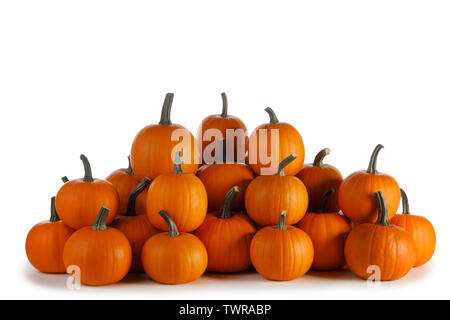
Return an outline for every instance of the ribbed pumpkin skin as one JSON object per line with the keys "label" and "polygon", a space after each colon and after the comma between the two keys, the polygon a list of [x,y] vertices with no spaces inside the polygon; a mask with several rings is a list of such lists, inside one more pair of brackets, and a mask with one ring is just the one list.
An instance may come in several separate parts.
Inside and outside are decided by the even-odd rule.
{"label": "ribbed pumpkin skin", "polygon": [[355,227],[350,233],[347,238],[345,246],[345,259],[348,266],[353,273],[366,280],[372,275],[367,273],[367,268],[372,265],[380,266],[381,277],[380,280],[387,281],[399,279],[407,274],[414,265],[416,258],[416,252],[414,242],[410,234],[403,229],[395,226],[382,226],[368,223],[364,223]]}
{"label": "ribbed pumpkin skin", "polygon": [[146,273],[155,281],[167,284],[179,284],[193,281],[202,276],[206,269],[208,262],[208,256],[204,244],[195,236],[188,233],[182,233],[175,237],[168,237],[166,232],[152,236],[145,244],[142,251],[142,264]]}
{"label": "ribbed pumpkin skin", "polygon": [[118,215],[122,215],[126,213],[128,198],[132,190],[139,184],[139,180],[132,174],[127,173],[127,169],[123,168],[122,169],[118,169],[112,172],[106,179],[108,181],[115,187],[118,193],[119,197],[119,204]]}
{"label": "ribbed pumpkin skin", "polygon": [[130,272],[138,273],[139,272],[143,272],[143,269],[141,261],[141,255],[142,249],[146,241],[152,236],[160,232],[159,230],[152,226],[145,215],[140,215],[136,216],[120,216],[110,225],[123,233],[129,241],[132,251],[132,262]]}
{"label": "ribbed pumpkin skin", "polygon": [[251,265],[250,257],[249,253],[251,240],[256,230],[251,221],[246,215],[236,212],[232,212],[233,217],[226,219],[222,219],[217,216],[218,212],[208,214],[202,225],[196,230],[195,235],[202,241],[206,248],[208,255],[208,271],[223,272],[238,272],[248,269]]}
{"label": "ribbed pumpkin skin", "polygon": [[428,262],[433,256],[436,244],[436,234],[433,226],[428,219],[421,216],[413,215],[401,214],[397,214],[392,218],[391,223],[392,225],[396,225],[404,229],[411,234],[415,244],[416,250],[416,259],[414,267],[418,267]]}
{"label": "ribbed pumpkin skin", "polygon": [[313,213],[311,212],[306,214],[304,218],[296,225],[308,234],[312,241],[314,246],[314,258],[311,269],[315,270],[335,270],[345,265],[344,248],[346,239],[351,229],[349,221],[344,217],[336,213]]}
{"label": "ribbed pumpkin skin", "polygon": [[63,249],[67,240],[72,234],[74,230],[65,225],[62,221],[53,222],[45,221],[34,226],[29,232],[26,239],[26,251],[29,262],[40,272],[51,273],[65,273],[66,269],[63,262]]}
{"label": "ribbed pumpkin skin", "polygon": [[220,209],[223,200],[227,192],[234,186],[238,186],[241,192],[237,194],[232,204],[232,210],[239,211],[244,209],[244,197],[247,186],[255,178],[253,171],[246,164],[228,163],[221,164],[212,164],[201,167],[197,174],[197,175],[204,185],[208,196],[208,212],[216,211]]}
{"label": "ribbed pumpkin skin", "polygon": [[130,268],[132,260],[132,249],[125,235],[116,229],[108,227],[105,231],[98,231],[94,230],[90,227],[84,227],[73,234],[66,243],[63,253],[63,258],[65,267],[73,265],[79,266],[80,270],[81,283],[94,286],[111,284],[120,281],[128,272]]}
{"label": "ribbed pumpkin skin", "polygon": [[259,176],[252,181],[247,188],[245,196],[245,203],[248,214],[252,220],[259,224],[268,226],[277,224],[279,218],[280,212],[284,210],[288,212],[287,220],[287,224],[295,224],[305,215],[308,205],[308,194],[305,186],[296,176],[287,176],[272,175],[268,176]]}
{"label": "ribbed pumpkin skin", "polygon": [[161,210],[169,212],[171,217],[175,222],[179,231],[188,232],[192,231],[199,227],[205,218],[207,211],[207,194],[204,186],[199,178],[192,174],[181,174],[172,173],[159,176],[152,182],[147,194],[147,216],[151,224],[160,230],[168,231],[168,226],[158,213]]}
{"label": "ribbed pumpkin skin", "polygon": [[259,274],[270,280],[292,280],[303,276],[310,268],[313,262],[314,250],[313,244],[310,238],[304,231],[292,226],[287,226],[287,230],[278,230],[273,226],[269,226],[258,231],[253,238],[250,247],[250,255],[252,263]]}

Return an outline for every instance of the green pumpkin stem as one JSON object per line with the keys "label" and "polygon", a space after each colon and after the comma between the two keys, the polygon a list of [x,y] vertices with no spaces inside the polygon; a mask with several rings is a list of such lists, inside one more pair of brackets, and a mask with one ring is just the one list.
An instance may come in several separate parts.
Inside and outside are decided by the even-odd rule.
{"label": "green pumpkin stem", "polygon": [[64,183],[68,182],[69,180],[67,176],[63,176],[61,179],[63,182]]}
{"label": "green pumpkin stem", "polygon": [[181,151],[177,151],[175,154],[174,167],[174,173],[177,174],[181,174],[183,173],[182,168],[182,157],[181,159],[182,154]]}
{"label": "green pumpkin stem", "polygon": [[274,111],[269,107],[265,108],[264,111],[266,111],[269,115],[270,119],[270,123],[273,124],[279,123],[279,121]]}
{"label": "green pumpkin stem", "polygon": [[128,197],[127,210],[125,215],[128,216],[136,216],[135,204],[137,198],[150,183],[151,181],[146,176],[132,191]]}
{"label": "green pumpkin stem", "polygon": [[127,157],[128,161],[128,167],[125,172],[128,174],[131,174],[129,175],[133,174],[133,171],[131,165],[131,161],[130,156]]}
{"label": "green pumpkin stem", "polygon": [[377,225],[386,226],[390,226],[388,219],[388,211],[386,203],[385,198],[382,191],[377,191],[375,194],[378,210],[378,218],[376,222],[374,223]]}
{"label": "green pumpkin stem", "polygon": [[278,223],[276,227],[276,229],[281,230],[285,230],[287,229],[286,224],[287,214],[285,210],[283,210],[279,218]]}
{"label": "green pumpkin stem", "polygon": [[223,93],[222,91],[221,95],[223,103],[221,117],[223,118],[227,118],[228,116],[228,104],[227,97],[224,91]]}
{"label": "green pumpkin stem", "polygon": [[81,153],[80,158],[83,163],[85,174],[83,180],[83,181],[88,182],[92,182],[94,181],[91,168],[89,161],[85,155],[82,154]]}
{"label": "green pumpkin stem", "polygon": [[377,167],[377,162],[379,151],[385,147],[379,143],[375,148],[371,156],[369,164],[367,171],[370,174],[378,174]]}
{"label": "green pumpkin stem", "polygon": [[232,217],[231,212],[231,206],[233,201],[235,197],[239,192],[240,191],[238,186],[234,186],[229,190],[225,196],[220,212],[219,218],[223,219],[227,219]]}
{"label": "green pumpkin stem", "polygon": [[319,152],[316,156],[313,163],[313,166],[318,167],[323,167],[323,160],[325,157],[326,156],[330,154],[330,149],[326,148],[325,148],[320,151]]}
{"label": "green pumpkin stem", "polygon": [[410,213],[409,201],[406,192],[402,189],[400,189],[401,193],[402,207],[402,214],[406,214],[409,215]]}
{"label": "green pumpkin stem", "polygon": [[279,165],[278,169],[275,175],[284,176],[285,176],[284,169],[292,162],[297,158],[297,154],[293,153],[281,161]]}
{"label": "green pumpkin stem", "polygon": [[107,217],[109,213],[109,209],[103,206],[102,206],[100,210],[92,227],[92,230],[101,231],[103,231],[107,229],[106,222]]}
{"label": "green pumpkin stem", "polygon": [[323,213],[325,212],[326,204],[329,198],[335,191],[332,187],[331,189],[326,192],[322,198],[321,205],[319,212],[319,213]]}
{"label": "green pumpkin stem", "polygon": [[60,219],[58,215],[56,210],[55,201],[56,197],[54,195],[51,199],[51,215],[49,221],[51,222],[55,222],[60,221]]}
{"label": "green pumpkin stem", "polygon": [[165,98],[162,109],[161,116],[159,124],[164,125],[171,125],[172,123],[170,117],[171,113],[171,109],[174,96],[174,94],[172,93],[167,93],[165,97]]}
{"label": "green pumpkin stem", "polygon": [[163,210],[160,210],[159,213],[160,216],[164,219],[168,226],[168,236],[170,237],[174,237],[179,236],[179,233],[176,225],[172,218],[168,215],[168,213]]}

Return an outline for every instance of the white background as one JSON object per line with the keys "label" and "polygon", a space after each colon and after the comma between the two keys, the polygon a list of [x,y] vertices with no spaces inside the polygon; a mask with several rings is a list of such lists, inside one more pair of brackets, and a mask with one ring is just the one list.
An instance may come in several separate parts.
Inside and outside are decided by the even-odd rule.
{"label": "white background", "polygon": [[[450,3],[446,1],[207,1],[16,1],[0,2],[0,107],[2,228],[1,233],[0,298],[255,298],[278,299],[329,298],[450,298],[448,271],[450,267],[449,245],[448,170],[449,149],[448,109],[450,105]],[[89,156],[95,177],[103,178],[117,167],[124,167],[135,134],[145,125],[158,122],[165,92],[175,92],[171,119],[195,132],[200,121],[210,113],[220,113],[222,90],[228,93],[230,113],[244,119],[249,131],[269,120],[263,109],[269,105],[276,111],[279,119],[294,124],[302,134],[306,147],[306,159],[309,163],[320,148],[329,147],[333,153],[325,160],[340,168],[344,175],[367,167],[370,154],[377,143],[386,145],[379,158],[379,170],[393,175],[408,193],[413,213],[427,216],[436,228],[438,240],[435,256],[429,264],[413,271],[401,280],[383,284],[379,289],[367,289],[366,283],[346,271],[331,273],[312,273],[295,281],[285,282],[266,281],[256,274],[230,275],[208,275],[193,283],[180,286],[157,285],[145,276],[128,278],[121,284],[98,288],[83,287],[78,292],[65,289],[66,275],[52,276],[39,274],[27,262],[24,247],[26,233],[35,223],[48,218],[50,197],[57,192],[63,175],[73,178],[82,176],[81,152]]]}

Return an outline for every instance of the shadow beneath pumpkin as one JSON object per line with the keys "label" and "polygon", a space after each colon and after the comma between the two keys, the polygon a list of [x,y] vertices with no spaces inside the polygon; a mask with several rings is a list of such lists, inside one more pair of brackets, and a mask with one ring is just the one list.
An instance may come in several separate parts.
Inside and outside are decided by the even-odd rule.
{"label": "shadow beneath pumpkin", "polygon": [[60,274],[42,273],[38,271],[32,267],[27,264],[24,268],[24,272],[27,279],[31,282],[39,286],[40,286],[52,289],[66,289],[66,283],[68,276],[67,274]]}
{"label": "shadow beneath pumpkin", "polygon": [[361,281],[361,279],[353,274],[351,272],[348,268],[349,267],[344,267],[338,270],[326,271],[320,271],[310,270],[307,274],[308,276],[316,278],[329,279],[347,281]]}

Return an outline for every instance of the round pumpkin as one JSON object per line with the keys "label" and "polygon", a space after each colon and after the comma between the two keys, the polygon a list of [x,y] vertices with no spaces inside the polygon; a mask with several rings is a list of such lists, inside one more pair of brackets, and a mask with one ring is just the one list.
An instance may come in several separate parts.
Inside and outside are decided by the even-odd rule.
{"label": "round pumpkin", "polygon": [[142,264],[145,271],[150,278],[158,282],[168,284],[179,284],[193,281],[202,276],[206,269],[208,262],[208,257],[206,249],[202,242],[194,235],[189,233],[179,232],[176,225],[167,212],[161,210],[160,214],[168,225],[168,232],[160,233],[153,236],[146,242],[142,250]]}
{"label": "round pumpkin", "polygon": [[306,188],[302,181],[295,176],[291,176],[285,175],[284,171],[287,166],[296,159],[296,155],[292,154],[280,163],[277,173],[273,175],[267,175],[259,176],[252,181],[248,186],[245,196],[245,204],[247,212],[251,219],[257,223],[266,226],[276,224],[279,218],[279,212],[284,210],[290,212],[287,220],[287,224],[294,224],[301,220],[306,212],[308,205],[308,196]]}
{"label": "round pumpkin", "polygon": [[152,180],[158,176],[165,173],[170,173],[173,169],[174,164],[173,160],[174,152],[181,149],[183,150],[183,161],[182,168],[184,172],[195,174],[198,168],[199,158],[198,146],[194,137],[187,129],[180,125],[171,123],[170,116],[173,98],[173,93],[167,93],[162,110],[160,122],[158,124],[146,126],[138,133],[133,142],[131,152],[131,162],[134,173],[139,180],[147,177]]}
{"label": "round pumpkin", "polygon": [[238,187],[234,186],[226,195],[223,201],[223,205],[220,211],[209,213],[206,217],[202,225],[196,230],[195,235],[202,241],[206,248],[208,255],[208,264],[207,271],[224,272],[228,273],[242,271],[248,269],[251,265],[249,253],[250,244],[252,237],[256,230],[250,219],[245,215],[239,212],[232,212],[231,207],[233,199],[240,191]]}
{"label": "round pumpkin", "polygon": [[250,252],[251,262],[259,274],[270,280],[292,280],[303,276],[310,268],[312,264],[314,255],[314,249],[312,241],[305,232],[293,226],[286,226],[286,211],[282,211],[278,225],[265,227],[258,231],[253,237],[250,248]]}
{"label": "round pumpkin", "polygon": [[65,225],[59,218],[55,206],[55,197],[52,197],[51,202],[51,215],[49,221],[45,221],[35,225],[28,233],[25,246],[27,256],[29,261],[38,271],[48,273],[65,273],[66,269],[63,262],[63,249],[67,240],[72,234],[74,230]]}
{"label": "round pumpkin", "polygon": [[316,270],[334,270],[340,268],[345,265],[344,248],[346,239],[352,228],[349,221],[343,216],[336,212],[332,212],[326,211],[326,203],[331,200],[331,196],[334,192],[334,189],[331,189],[323,196],[321,208],[318,212],[308,212],[302,220],[296,225],[309,235],[314,245],[314,258],[311,269]]}
{"label": "round pumpkin", "polygon": [[90,164],[87,158],[83,154],[80,157],[83,163],[85,172],[84,178],[76,179],[66,182],[59,190],[56,196],[56,209],[61,219],[65,224],[74,229],[79,229],[86,226],[91,226],[94,222],[101,207],[104,206],[109,209],[109,214],[105,223],[109,224],[113,221],[117,213],[119,206],[119,196],[114,186],[108,181],[93,178]]}
{"label": "round pumpkin", "polygon": [[147,216],[152,225],[160,230],[167,231],[168,227],[164,220],[159,213],[162,209],[170,213],[172,218],[175,222],[179,230],[183,232],[189,232],[194,230],[200,226],[205,218],[207,211],[207,194],[204,185],[198,177],[189,173],[183,173],[181,163],[181,152],[177,152],[174,167],[174,172],[160,175],[151,184],[147,194]]}
{"label": "round pumpkin", "polygon": [[[304,145],[302,137],[295,127],[287,123],[280,122],[272,109],[268,107],[264,110],[270,115],[270,123],[258,126],[252,133],[250,137],[249,156],[249,163],[254,172],[258,175],[269,175],[274,174],[281,161],[287,157],[292,153],[296,153],[297,157],[290,165],[285,168],[285,175],[295,175],[301,170],[304,163],[305,153]],[[272,141],[272,135],[279,138]],[[274,159],[269,158],[265,159],[266,156]],[[271,154],[273,150],[275,153]]]}
{"label": "round pumpkin", "polygon": [[375,196],[378,206],[378,218],[375,224],[369,223],[363,223],[356,226],[350,233],[347,238],[344,251],[346,263],[352,272],[363,279],[368,279],[377,267],[380,273],[373,276],[384,281],[395,280],[401,278],[407,274],[413,266],[416,260],[416,253],[414,241],[412,237],[408,232],[401,228],[396,226],[391,226],[388,221],[388,211],[384,195],[382,191],[376,191]]}
{"label": "round pumpkin", "polygon": [[388,213],[388,220],[390,220],[396,213],[400,203],[400,189],[396,180],[389,175],[378,172],[376,167],[379,152],[384,146],[378,145],[374,150],[371,157],[367,171],[359,171],[355,172],[349,176],[340,184],[338,200],[340,208],[347,217],[356,223],[375,222],[378,216],[377,205],[373,194],[379,190],[383,192],[386,201]]}
{"label": "round pumpkin", "polygon": [[436,234],[433,226],[429,220],[421,216],[413,215],[410,213],[408,197],[403,189],[401,189],[401,195],[403,207],[402,214],[396,214],[391,220],[391,224],[401,227],[411,234],[415,243],[416,251],[416,259],[414,267],[418,267],[428,262],[432,257],[434,253],[436,244]]}
{"label": "round pumpkin", "polygon": [[63,251],[63,259],[65,267],[73,266],[78,266],[80,270],[80,280],[82,284],[95,286],[115,283],[121,280],[128,272],[130,268],[132,260],[132,250],[128,240],[123,233],[116,229],[106,226],[106,223],[109,210],[102,206],[92,227],[84,227],[74,233],[67,241]]}
{"label": "round pumpkin", "polygon": [[328,190],[333,189],[336,191],[329,198],[326,205],[325,211],[330,212],[337,212],[340,210],[338,202],[338,192],[340,185],[343,180],[342,174],[340,172],[337,168],[331,165],[322,163],[325,156],[330,154],[330,149],[326,148],[320,151],[316,156],[312,164],[306,164],[297,175],[297,176],[305,185],[308,192],[309,201],[308,212],[318,212],[321,208],[322,197]]}

